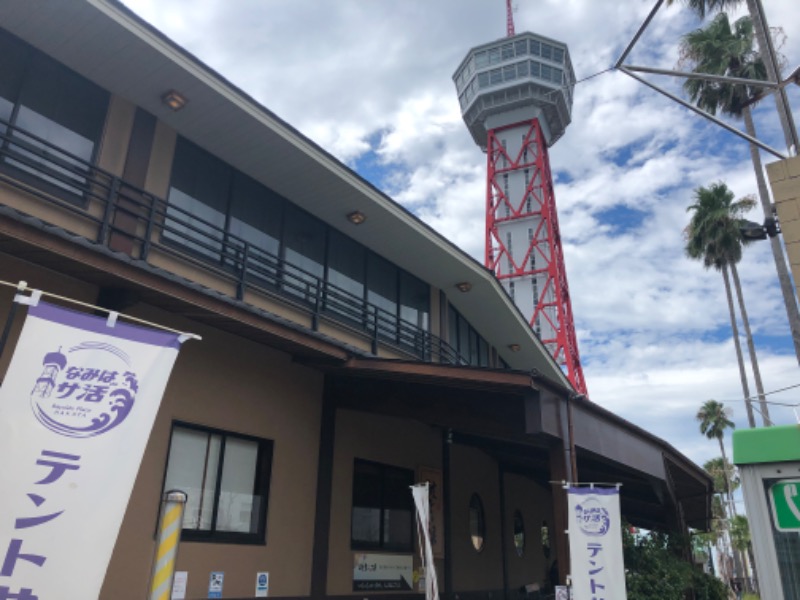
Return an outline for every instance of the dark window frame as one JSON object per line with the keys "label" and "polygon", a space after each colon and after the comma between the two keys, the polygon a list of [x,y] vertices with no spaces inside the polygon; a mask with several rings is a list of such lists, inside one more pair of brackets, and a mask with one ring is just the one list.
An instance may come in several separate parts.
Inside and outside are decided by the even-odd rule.
{"label": "dark window frame", "polygon": [[[0,159],[0,169],[22,182],[81,208],[87,208],[91,194],[93,170],[96,166],[104,136],[111,98],[110,92],[48,55],[10,33],[0,30],[0,35],[12,46],[17,45],[20,51],[18,56],[20,63],[19,80],[15,83],[13,97],[4,98],[11,106],[7,121],[0,122],[0,147],[3,155]],[[97,104],[96,122],[90,129],[91,138],[85,138],[93,143],[89,158],[78,156],[60,146],[42,138],[36,130],[26,130],[18,127],[20,109],[24,108],[48,120],[67,131],[80,136],[83,132],[78,132],[50,114],[43,114],[30,108],[27,103],[23,103],[23,96],[30,91],[33,80],[47,69],[55,69],[61,77],[72,80],[83,87],[83,92],[92,96],[91,101]],[[74,104],[83,106],[85,97]],[[36,156],[47,157],[44,161]],[[66,102],[63,97],[58,102]]]}
{"label": "dark window frame", "polygon": [[[213,502],[211,528],[206,530],[182,528],[181,541],[249,545],[267,545],[267,519],[269,511],[269,504],[274,446],[274,440],[176,420],[171,423],[170,436],[164,470],[162,485],[163,492],[167,491],[167,475],[175,428],[221,436],[220,453]],[[253,484],[254,492],[263,498],[262,505],[259,509],[257,530],[253,533],[222,531],[215,530],[224,466],[225,443],[228,437],[258,443],[258,451]]]}
{"label": "dark window frame", "polygon": [[[350,545],[353,551],[373,550],[395,552],[413,552],[415,545],[415,510],[410,489],[408,491],[408,504],[411,515],[409,522],[409,544],[398,544],[388,543],[384,541],[385,512],[387,508],[386,487],[386,473],[393,473],[408,476],[409,480],[409,486],[416,482],[415,470],[358,458],[355,458],[353,464],[353,476],[351,508]],[[356,487],[358,483],[356,477],[358,464],[371,468],[379,470],[381,475],[381,493],[379,522],[380,526],[377,542],[369,542],[353,539],[353,513],[355,506]]]}

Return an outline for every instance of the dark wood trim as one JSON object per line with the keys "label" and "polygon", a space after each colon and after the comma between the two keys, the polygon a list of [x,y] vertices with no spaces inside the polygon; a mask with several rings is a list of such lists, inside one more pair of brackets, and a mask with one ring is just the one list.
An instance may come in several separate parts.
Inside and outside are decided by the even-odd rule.
{"label": "dark wood trim", "polygon": [[443,517],[444,553],[444,584],[443,589],[444,593],[450,593],[453,589],[452,539],[451,538],[452,531],[451,512],[452,495],[451,482],[451,458],[452,430],[448,429],[442,429],[442,469],[443,477],[442,482],[444,490]]}
{"label": "dark wood trim", "polygon": [[323,397],[320,431],[319,446],[316,504],[314,527],[314,543],[312,553],[312,562],[310,591],[313,598],[322,598],[326,596],[329,558],[329,547],[333,474],[333,461],[335,438],[336,405],[331,393],[326,386]]}
{"label": "dark wood trim", "polygon": [[[551,483],[551,493],[553,504],[553,524],[548,523],[551,547],[555,546],[555,558],[558,562],[559,582],[563,585],[566,581],[566,577],[569,571],[569,542],[566,532],[568,525],[567,495],[560,483]],[[565,453],[562,440],[558,440],[550,446],[550,472],[552,481],[561,481],[567,479]]]}
{"label": "dark wood trim", "polygon": [[504,597],[508,600],[509,596],[507,548],[507,542],[506,529],[507,525],[506,512],[505,481],[505,471],[502,464],[498,464],[498,478],[500,511],[500,533],[501,553],[502,577],[504,593]]}

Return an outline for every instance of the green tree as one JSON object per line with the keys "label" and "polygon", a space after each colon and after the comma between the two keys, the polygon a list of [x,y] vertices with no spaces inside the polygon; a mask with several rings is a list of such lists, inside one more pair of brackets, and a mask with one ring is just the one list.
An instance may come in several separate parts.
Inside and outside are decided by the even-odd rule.
{"label": "green tree", "polygon": [[746,315],[736,264],[741,260],[743,242],[740,230],[743,213],[754,207],[754,200],[749,196],[734,202],[734,196],[724,183],[720,182],[706,187],[698,187],[694,193],[694,203],[686,209],[693,213],[689,223],[684,232],[686,242],[685,251],[690,258],[702,261],[705,268],[714,268],[722,273],[727,298],[732,331],[749,425],[755,428],[755,422],[750,401],[750,394],[739,337],[735,310],[731,289],[729,270],[732,275],[742,313]]}
{"label": "green tree", "polygon": [[727,600],[727,588],[720,580],[694,567],[680,556],[684,545],[682,535],[659,532],[650,532],[646,534],[632,535],[628,527],[623,527],[623,548],[626,571],[626,590],[628,600],[684,600],[691,589],[696,600]]}
{"label": "green tree", "polygon": [[[764,65],[753,48],[753,26],[749,16],[738,19],[732,27],[725,12],[717,15],[708,26],[690,33],[683,37],[681,48],[682,60],[689,63],[693,72],[726,75],[749,79],[762,80],[767,77]],[[759,90],[743,85],[735,85],[700,79],[689,79],[684,83],[684,88],[692,101],[700,108],[713,115],[718,111],[735,118],[743,118],[748,135],[755,138],[756,133],[751,111],[752,100]],[[800,330],[800,314],[797,310],[792,284],[780,241],[777,237],[771,237],[770,242],[791,330]],[[770,424],[768,410],[749,323],[744,309],[742,315],[762,416],[765,424]],[[759,192],[759,196],[765,216],[772,216],[769,194],[758,147],[750,143],[750,152]]]}
{"label": "green tree", "polygon": [[[701,30],[685,36],[682,42],[682,62],[689,62],[694,72],[773,81],[779,81],[780,67],[760,0],[746,0],[749,16],[736,22],[733,32],[715,19],[707,28],[706,34]],[[697,105],[713,115],[718,107],[723,114],[744,119],[747,133],[755,139],[756,134],[749,108],[765,95],[763,88],[754,89],[746,86],[716,83],[703,80],[689,80],[701,83],[713,89],[730,88],[727,92],[719,94],[717,108]],[[800,363],[800,311],[795,300],[793,284],[780,242],[776,237],[772,237],[770,241],[797,358]],[[797,144],[795,129],[785,92],[782,88],[774,94],[788,149]],[[722,11],[740,6],[744,0],[683,0],[685,4],[702,19],[709,12]],[[751,143],[750,151],[758,185],[759,195],[765,217],[772,217],[769,195],[761,164],[760,149]],[[692,36],[701,43],[704,39],[713,43],[697,45],[698,55],[689,47],[688,38]],[[725,99],[733,99],[737,97],[744,98],[744,102],[725,105]],[[753,49],[754,31],[760,50],[757,54]],[[675,0],[667,0],[669,6]],[[720,37],[713,39],[712,34]],[[727,24],[727,14],[724,19]]]}

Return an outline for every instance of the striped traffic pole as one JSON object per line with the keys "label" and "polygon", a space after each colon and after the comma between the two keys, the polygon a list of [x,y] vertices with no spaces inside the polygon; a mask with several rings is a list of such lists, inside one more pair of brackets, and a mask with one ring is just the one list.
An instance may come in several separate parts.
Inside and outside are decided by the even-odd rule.
{"label": "striped traffic pole", "polygon": [[151,580],[150,600],[170,600],[178,548],[182,526],[184,510],[188,496],[183,491],[171,490],[165,493],[162,517],[159,529],[159,536],[158,547]]}

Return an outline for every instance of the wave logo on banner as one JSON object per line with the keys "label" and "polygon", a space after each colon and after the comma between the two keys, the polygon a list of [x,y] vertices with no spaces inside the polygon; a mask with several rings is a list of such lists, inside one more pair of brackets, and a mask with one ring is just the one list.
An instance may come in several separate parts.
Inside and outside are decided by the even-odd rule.
{"label": "wave logo on banner", "polygon": [[625,600],[626,596],[619,503],[619,492],[616,488],[570,487],[568,491],[570,558],[571,578],[574,598],[582,600]]}
{"label": "wave logo on banner", "polygon": [[611,522],[608,510],[601,506],[595,497],[590,497],[582,504],[578,504],[575,509],[575,516],[580,530],[588,536],[604,536],[609,530]]}
{"label": "wave logo on banner", "polygon": [[138,378],[132,367],[129,355],[117,347],[107,343],[84,342],[68,349],[68,355],[88,355],[90,363],[86,364],[70,364],[70,358],[59,350],[45,354],[43,361],[43,371],[36,381],[31,396],[33,412],[40,423],[55,433],[71,437],[89,437],[105,433],[123,422],[132,409],[138,388]]}

